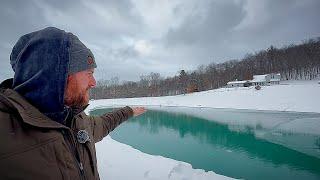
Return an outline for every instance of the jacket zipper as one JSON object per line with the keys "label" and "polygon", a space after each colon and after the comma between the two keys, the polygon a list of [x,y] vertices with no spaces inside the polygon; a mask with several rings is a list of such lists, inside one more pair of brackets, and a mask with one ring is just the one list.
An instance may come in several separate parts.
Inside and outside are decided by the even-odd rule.
{"label": "jacket zipper", "polygon": [[78,165],[79,175],[81,179],[86,179],[84,172],[83,164],[82,164],[78,151],[74,142],[74,140],[70,131],[67,134],[64,129],[63,131],[62,129],[62,133],[66,141],[68,141],[67,143],[72,155],[73,155],[73,157],[77,164]]}

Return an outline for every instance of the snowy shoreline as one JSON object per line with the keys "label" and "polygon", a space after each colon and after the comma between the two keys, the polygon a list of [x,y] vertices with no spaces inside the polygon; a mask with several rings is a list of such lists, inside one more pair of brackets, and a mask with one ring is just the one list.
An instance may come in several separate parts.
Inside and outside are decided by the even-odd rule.
{"label": "snowy shoreline", "polygon": [[[278,111],[285,111],[308,112],[320,113],[320,106],[318,105],[320,101],[320,85],[315,81],[284,81],[281,85],[267,86],[263,86],[261,90],[257,91],[253,87],[245,88],[223,88],[207,91],[183,95],[160,97],[126,98],[124,99],[107,99],[90,101],[90,106],[86,109],[86,113],[97,108],[127,106],[149,106],[151,109],[171,106],[188,107],[204,107],[230,109],[236,109]],[[211,171],[207,172],[200,169],[193,169],[191,165],[187,163],[159,156],[155,156],[144,153],[129,146],[118,142],[113,139],[109,136],[96,145],[97,151],[98,166],[101,179],[194,179],[229,179],[229,177],[216,174]]]}
{"label": "snowy shoreline", "polygon": [[116,99],[106,99],[91,101],[89,108],[90,109],[105,107],[114,107],[130,105],[131,106],[168,106],[191,107],[199,107],[222,108],[234,109],[253,110],[287,111],[304,112],[311,112],[320,113],[320,108],[319,104],[320,100],[320,85],[315,81],[283,81],[280,85],[266,86],[262,86],[262,90],[256,90],[252,87],[224,88],[182,95],[173,96],[155,97],[128,98]]}
{"label": "snowy shoreline", "polygon": [[108,136],[100,142],[96,144],[97,154],[98,168],[101,179],[122,180],[126,180],[130,179],[135,180],[141,180],[145,179],[160,180],[171,179],[175,180],[182,179],[194,180],[225,179],[233,179],[210,171],[205,171],[201,169],[193,169],[191,165],[182,161],[178,161],[160,156],[151,155],[147,154],[135,149],[128,145],[120,143],[114,140],[109,136]]}

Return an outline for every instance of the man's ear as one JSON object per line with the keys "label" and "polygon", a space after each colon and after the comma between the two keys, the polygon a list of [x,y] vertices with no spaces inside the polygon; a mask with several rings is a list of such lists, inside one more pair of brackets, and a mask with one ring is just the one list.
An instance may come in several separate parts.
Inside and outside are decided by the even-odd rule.
{"label": "man's ear", "polygon": [[68,86],[70,82],[70,80],[71,82],[73,78],[72,75],[68,75],[66,82],[65,89],[64,93],[65,92],[66,93]]}
{"label": "man's ear", "polygon": [[70,75],[68,75],[67,79],[67,83],[74,79],[74,76],[76,75],[72,74]]}

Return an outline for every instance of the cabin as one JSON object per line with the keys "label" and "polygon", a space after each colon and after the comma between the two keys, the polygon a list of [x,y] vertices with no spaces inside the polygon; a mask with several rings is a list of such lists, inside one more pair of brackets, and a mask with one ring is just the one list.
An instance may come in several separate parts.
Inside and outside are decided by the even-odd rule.
{"label": "cabin", "polygon": [[199,91],[196,85],[192,84],[194,85],[189,85],[186,90],[187,92],[188,93],[199,92]]}
{"label": "cabin", "polygon": [[227,87],[231,88],[232,87],[244,87],[255,86],[259,85],[260,86],[264,86],[280,84],[281,74],[279,73],[269,73],[271,74],[258,75],[254,75],[252,80],[235,81],[231,81],[227,83]]}
{"label": "cabin", "polygon": [[269,85],[271,79],[271,75],[269,74],[266,74],[262,75],[255,75],[253,76],[253,80],[251,80],[252,84],[255,86],[259,85],[260,86],[264,86]]}

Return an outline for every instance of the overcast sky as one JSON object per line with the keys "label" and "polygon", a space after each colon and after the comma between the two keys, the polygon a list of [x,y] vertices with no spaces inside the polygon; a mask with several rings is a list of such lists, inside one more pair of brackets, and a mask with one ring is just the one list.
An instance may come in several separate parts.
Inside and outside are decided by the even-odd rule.
{"label": "overcast sky", "polygon": [[320,37],[320,0],[314,0],[108,0],[100,1],[90,0],[74,1],[56,0],[52,1],[30,0],[9,0],[0,2],[0,20],[1,24],[0,33],[0,81],[13,76],[13,72],[9,63],[9,57],[13,46],[21,35],[50,26],[54,26],[73,33],[93,51],[98,65],[95,75],[97,79],[109,79],[114,76],[118,76],[122,80],[139,80],[140,75],[152,72],[158,72],[164,77],[175,75],[180,69],[193,70],[202,64],[219,63],[232,59],[241,59],[248,53],[253,53],[267,48],[271,45],[278,47],[291,44],[298,44],[307,39],[311,38]]}

